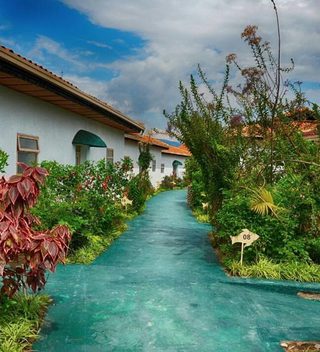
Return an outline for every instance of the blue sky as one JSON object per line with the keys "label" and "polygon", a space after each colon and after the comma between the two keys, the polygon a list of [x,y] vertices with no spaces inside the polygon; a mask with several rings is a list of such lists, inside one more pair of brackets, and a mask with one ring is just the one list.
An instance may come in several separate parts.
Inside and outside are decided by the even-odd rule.
{"label": "blue sky", "polygon": [[[244,63],[248,59],[247,51],[240,39],[241,30],[248,24],[257,24],[264,38],[275,43],[275,27],[274,16],[269,0],[66,0],[0,0],[0,43],[33,60],[75,84],[83,90],[108,102],[130,116],[146,123],[149,128],[156,127],[164,128],[166,123],[162,113],[163,109],[172,110],[179,101],[178,80],[186,81],[199,62],[214,82],[220,83],[226,54],[236,51]],[[283,60],[288,62],[291,57],[295,58],[296,68],[290,79],[304,82],[303,86],[309,98],[319,103],[320,83],[320,46],[313,43],[320,43],[320,21],[319,0],[278,0],[283,40]]]}
{"label": "blue sky", "polygon": [[[25,55],[42,64],[59,74],[83,71],[90,71],[90,77],[108,80],[115,76],[117,72],[101,65],[105,65],[119,59],[124,59],[136,53],[144,45],[144,41],[133,33],[95,25],[89,21],[86,16],[56,0],[0,0],[0,22],[2,26],[1,39],[6,45],[6,37],[15,47]],[[56,42],[61,48],[54,47]],[[63,55],[63,48],[69,48],[70,51],[66,49]],[[78,61],[78,66],[74,61]]]}

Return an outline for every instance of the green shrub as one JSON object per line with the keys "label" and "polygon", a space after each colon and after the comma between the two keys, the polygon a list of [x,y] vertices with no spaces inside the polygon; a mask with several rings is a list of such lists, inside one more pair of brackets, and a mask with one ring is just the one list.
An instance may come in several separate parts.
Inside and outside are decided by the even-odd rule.
{"label": "green shrub", "polygon": [[72,252],[67,259],[67,263],[72,263],[91,264],[96,258],[96,257],[102,253],[112,244],[113,240],[120,236],[127,228],[123,223],[122,225],[106,234],[105,236],[99,236],[92,234],[87,234],[87,244],[80,247],[79,246],[78,250]]}
{"label": "green shrub", "polygon": [[139,213],[142,211],[147,198],[153,194],[154,190],[150,181],[148,174],[144,173],[141,173],[132,178],[128,185],[128,196],[133,202],[132,206],[133,210]]}
{"label": "green shrub", "polygon": [[184,188],[186,185],[185,181],[181,178],[179,178],[173,175],[166,175],[162,180],[160,185],[160,189],[165,190],[170,190],[175,189]]}
{"label": "green shrub", "polygon": [[8,154],[5,152],[1,150],[0,151],[0,171],[2,174],[5,170],[5,168],[8,164],[7,162],[8,160]]}
{"label": "green shrub", "polygon": [[218,244],[224,244],[224,254],[231,257],[240,252],[236,245],[231,246],[230,236],[238,235],[242,229],[247,228],[260,236],[259,240],[253,243],[250,247],[246,248],[246,256],[249,261],[253,261],[260,255],[279,260],[294,260],[299,259],[304,261],[309,259],[308,254],[303,245],[297,238],[297,229],[299,224],[296,218],[288,211],[284,211],[277,217],[270,215],[261,215],[254,212],[250,209],[250,196],[246,190],[240,190],[237,192],[225,192],[225,199],[221,208],[217,215],[217,219],[219,226],[216,235]]}
{"label": "green shrub", "polygon": [[[33,214],[40,218],[43,228],[52,227],[58,224],[67,224],[72,231],[72,239],[70,245],[70,260],[85,263],[92,261],[96,255],[100,254],[112,241],[114,231],[122,227],[125,220],[128,216],[142,210],[147,197],[152,193],[152,188],[147,174],[132,177],[132,162],[130,158],[126,158],[115,164],[107,163],[103,160],[96,162],[86,162],[78,166],[64,165],[54,162],[43,162],[42,166],[49,170],[49,176],[45,185],[42,189],[38,204],[33,210]],[[134,202],[131,206],[124,208],[121,203],[121,199],[126,196]]]}
{"label": "green shrub", "polygon": [[200,204],[207,201],[205,189],[205,185],[203,180],[203,176],[200,167],[194,158],[191,157],[186,160],[185,166],[186,170],[185,175],[185,181],[188,186],[188,204],[192,209],[203,206]]}

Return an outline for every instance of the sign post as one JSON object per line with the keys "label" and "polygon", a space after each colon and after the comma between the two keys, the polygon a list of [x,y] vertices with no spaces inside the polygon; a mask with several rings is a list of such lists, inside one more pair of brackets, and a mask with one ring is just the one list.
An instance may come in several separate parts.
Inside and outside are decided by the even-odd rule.
{"label": "sign post", "polygon": [[243,262],[243,258],[244,246],[244,242],[242,242],[241,245],[241,254],[240,263],[242,266]]}
{"label": "sign post", "polygon": [[232,244],[237,243],[241,243],[241,256],[240,260],[241,266],[243,263],[243,258],[244,248],[251,245],[252,243],[258,239],[259,239],[259,236],[256,234],[252,232],[247,229],[243,229],[241,233],[239,235],[235,236],[230,236],[232,243]]}

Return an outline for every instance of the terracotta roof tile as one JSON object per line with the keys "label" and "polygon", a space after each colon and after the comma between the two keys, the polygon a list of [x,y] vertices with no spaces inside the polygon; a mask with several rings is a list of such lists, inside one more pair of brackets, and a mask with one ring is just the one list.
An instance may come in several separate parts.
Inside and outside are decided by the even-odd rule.
{"label": "terracotta roof tile", "polygon": [[296,125],[302,133],[304,137],[313,137],[317,138],[318,136],[318,129],[319,123],[316,121],[296,121],[292,123],[295,127]]}
{"label": "terracotta roof tile", "polygon": [[125,135],[125,138],[133,140],[140,142],[146,143],[151,145],[163,148],[169,148],[169,145],[157,139],[147,135],[141,135],[137,133],[131,133]]}
{"label": "terracotta roof tile", "polygon": [[[317,138],[318,136],[318,130],[319,122],[317,121],[292,121],[288,126],[294,127],[299,129],[303,136],[307,138]],[[260,125],[256,124],[257,125],[252,125],[244,126],[242,129],[242,133],[244,137],[248,137],[263,138],[262,131],[262,129]],[[268,129],[268,132],[270,132],[270,129]]]}
{"label": "terracotta roof tile", "polygon": [[161,153],[170,154],[183,156],[187,156],[188,157],[192,155],[188,148],[183,144],[178,147],[170,146],[169,145],[169,149],[161,151],[163,152]]}

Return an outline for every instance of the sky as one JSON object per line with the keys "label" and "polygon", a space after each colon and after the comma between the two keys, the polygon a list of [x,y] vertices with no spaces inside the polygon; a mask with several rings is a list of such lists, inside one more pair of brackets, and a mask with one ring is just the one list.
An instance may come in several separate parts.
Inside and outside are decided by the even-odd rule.
{"label": "sky", "polygon": [[[180,100],[178,85],[180,80],[187,83],[191,74],[195,72],[198,63],[203,68],[213,85],[218,87],[222,82],[226,55],[236,52],[240,62],[244,64],[249,62],[249,50],[241,39],[241,31],[249,24],[258,26],[260,35],[271,43],[272,47],[276,49],[276,24],[271,0],[0,0],[0,44],[5,46],[43,66],[74,84],[82,90],[104,100],[132,118],[145,123],[148,128],[165,128],[166,122],[162,110],[173,111]],[[282,63],[289,63],[291,57],[295,63],[295,68],[288,78],[292,81],[301,81],[307,98],[320,104],[320,0],[277,0],[281,28],[282,46]]]}

